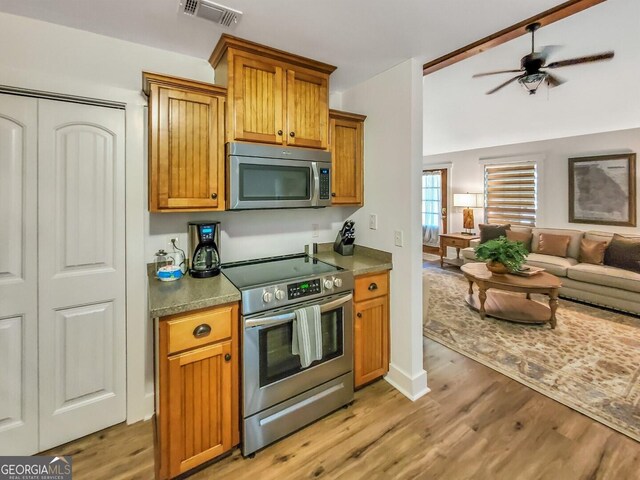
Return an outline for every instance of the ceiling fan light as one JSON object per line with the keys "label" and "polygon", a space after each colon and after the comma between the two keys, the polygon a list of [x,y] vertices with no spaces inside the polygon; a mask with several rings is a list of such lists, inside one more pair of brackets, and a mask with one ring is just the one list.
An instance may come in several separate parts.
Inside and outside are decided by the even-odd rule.
{"label": "ceiling fan light", "polygon": [[548,75],[543,72],[538,72],[532,74],[526,75],[520,78],[518,81],[529,93],[531,95],[535,94],[538,88]]}

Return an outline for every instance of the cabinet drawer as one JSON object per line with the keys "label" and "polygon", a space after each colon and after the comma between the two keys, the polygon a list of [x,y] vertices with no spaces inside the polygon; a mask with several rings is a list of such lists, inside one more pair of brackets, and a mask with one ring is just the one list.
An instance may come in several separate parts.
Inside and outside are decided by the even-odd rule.
{"label": "cabinet drawer", "polygon": [[374,298],[388,294],[389,288],[388,284],[389,280],[389,276],[388,272],[383,272],[383,273],[371,275],[361,276],[355,278],[355,288],[354,301],[357,302]]}
{"label": "cabinet drawer", "polygon": [[168,354],[170,354],[215,342],[231,337],[232,327],[232,313],[233,309],[230,305],[212,310],[206,310],[173,316],[166,320],[168,328]]}
{"label": "cabinet drawer", "polygon": [[462,248],[466,248],[468,245],[466,240],[458,239],[446,239],[445,244],[445,246],[455,247]]}

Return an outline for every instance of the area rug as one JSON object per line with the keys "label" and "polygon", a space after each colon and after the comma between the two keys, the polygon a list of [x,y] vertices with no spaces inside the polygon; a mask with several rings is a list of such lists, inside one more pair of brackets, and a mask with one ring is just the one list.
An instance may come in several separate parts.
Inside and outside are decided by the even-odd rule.
{"label": "area rug", "polygon": [[423,252],[423,261],[438,261],[440,260],[440,256],[439,255]]}
{"label": "area rug", "polygon": [[[469,284],[460,273],[433,268],[423,271],[424,309],[424,335],[602,423],[640,442],[640,318],[561,299],[557,314],[558,324],[554,331],[547,325],[524,325],[491,318],[480,319],[479,314],[467,305],[464,299]],[[545,303],[546,297],[533,295],[532,299]]]}

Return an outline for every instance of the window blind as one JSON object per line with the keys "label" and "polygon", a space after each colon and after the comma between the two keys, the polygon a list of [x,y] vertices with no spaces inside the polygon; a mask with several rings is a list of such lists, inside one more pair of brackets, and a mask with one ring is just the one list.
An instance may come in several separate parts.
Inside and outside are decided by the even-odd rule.
{"label": "window blind", "polygon": [[533,227],[536,223],[537,189],[537,172],[535,163],[513,165],[485,165],[485,219],[487,223],[509,224]]}

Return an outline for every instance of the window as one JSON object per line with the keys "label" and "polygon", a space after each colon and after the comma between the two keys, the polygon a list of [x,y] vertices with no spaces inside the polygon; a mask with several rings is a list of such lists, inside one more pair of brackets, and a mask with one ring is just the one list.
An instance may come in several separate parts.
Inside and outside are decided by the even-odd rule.
{"label": "window", "polygon": [[439,244],[439,237],[441,221],[441,197],[442,179],[441,170],[423,171],[422,182],[422,216],[423,238],[423,245],[436,246]]}
{"label": "window", "polygon": [[537,191],[537,170],[535,162],[526,164],[506,165],[485,165],[485,219],[487,223],[509,224],[533,227],[536,223]]}

